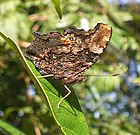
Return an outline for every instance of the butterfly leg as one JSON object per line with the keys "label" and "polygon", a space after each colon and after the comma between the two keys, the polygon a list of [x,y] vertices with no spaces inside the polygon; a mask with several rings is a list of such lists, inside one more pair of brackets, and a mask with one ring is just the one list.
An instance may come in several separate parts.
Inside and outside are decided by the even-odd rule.
{"label": "butterfly leg", "polygon": [[71,91],[67,86],[68,85],[64,85],[64,86],[68,92],[63,98],[62,97],[57,106],[59,109],[60,107],[60,105],[62,101],[70,95]]}
{"label": "butterfly leg", "polygon": [[49,74],[47,75],[41,76],[37,76],[37,78],[45,78],[53,76],[53,74]]}
{"label": "butterfly leg", "polygon": [[[65,85],[64,86],[68,92],[63,98],[62,97],[57,106],[59,109],[60,107],[60,105],[62,101],[70,95],[71,91],[68,87],[69,86]],[[37,76],[37,78],[44,78],[53,76],[53,74],[49,74],[47,75],[41,76]]]}

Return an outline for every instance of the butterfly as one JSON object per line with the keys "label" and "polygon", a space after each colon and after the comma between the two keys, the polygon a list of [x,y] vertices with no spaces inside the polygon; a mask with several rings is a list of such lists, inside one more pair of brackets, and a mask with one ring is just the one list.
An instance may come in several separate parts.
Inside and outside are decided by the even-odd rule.
{"label": "butterfly", "polygon": [[32,43],[27,48],[24,53],[27,58],[33,62],[35,66],[43,76],[51,76],[55,79],[57,79],[61,81],[69,92],[63,99],[67,97],[70,93],[71,92],[67,86],[68,84],[72,84],[80,82],[85,80],[86,79],[83,73],[88,69],[94,65],[106,48],[111,38],[112,32],[112,28],[108,24],[98,23],[94,28],[87,31],[83,29],[78,29],[75,27],[70,27],[64,30],[64,31],[63,35],[58,32],[51,32],[45,33],[35,32],[34,35],[34,39]]}

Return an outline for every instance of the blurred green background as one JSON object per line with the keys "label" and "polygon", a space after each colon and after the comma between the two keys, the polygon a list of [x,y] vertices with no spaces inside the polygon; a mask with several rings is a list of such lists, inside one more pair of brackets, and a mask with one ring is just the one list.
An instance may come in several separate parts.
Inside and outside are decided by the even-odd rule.
{"label": "blurred green background", "polygon": [[[56,31],[63,33],[63,30],[71,25],[87,30],[94,27],[99,22],[107,23],[112,26],[113,30],[112,38],[110,44],[98,62],[89,70],[85,73],[98,76],[87,77],[87,81],[73,85],[83,110],[88,123],[91,135],[140,135],[140,5],[139,1],[133,0],[111,0],[107,1],[103,0],[73,0],[69,1],[65,0],[61,0],[62,19],[60,20],[58,15],[51,0],[0,0],[0,31],[14,39],[23,50],[29,45],[33,38],[32,33],[35,31],[45,32]],[[0,116],[1,120],[6,121],[20,130],[29,135],[59,135],[58,129],[52,117],[47,108],[34,88],[29,76],[8,44],[7,44],[2,40],[0,40]],[[110,73],[120,73],[122,76],[110,77],[112,76],[103,77],[98,75],[103,74],[107,74]]]}

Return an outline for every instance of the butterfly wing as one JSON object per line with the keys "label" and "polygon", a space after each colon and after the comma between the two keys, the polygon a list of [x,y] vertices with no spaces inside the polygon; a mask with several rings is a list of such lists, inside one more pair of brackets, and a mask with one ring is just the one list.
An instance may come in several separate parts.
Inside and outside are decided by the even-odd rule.
{"label": "butterfly wing", "polygon": [[91,67],[99,58],[101,53],[103,53],[103,52],[110,40],[112,31],[110,25],[100,23],[96,25],[94,29],[90,29],[89,31],[86,31],[82,29],[78,29],[75,27],[71,27],[65,30],[63,35],[57,32],[44,33],[35,33],[33,43],[27,48],[25,52],[25,56],[31,60],[32,60],[36,67],[39,69],[40,73],[44,75],[49,74],[53,74],[53,75],[55,79],[59,79],[62,83],[67,84],[71,84],[82,81],[86,78],[81,74],[85,71]]}

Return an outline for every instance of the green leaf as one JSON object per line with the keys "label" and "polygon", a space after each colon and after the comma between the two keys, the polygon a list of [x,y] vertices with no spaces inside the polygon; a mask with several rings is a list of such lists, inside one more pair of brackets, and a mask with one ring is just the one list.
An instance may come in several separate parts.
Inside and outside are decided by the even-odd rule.
{"label": "green leaf", "polygon": [[62,14],[60,6],[60,0],[52,0],[53,4],[54,2],[55,8],[58,14],[60,19],[62,19]]}
{"label": "green leaf", "polygon": [[0,120],[0,133],[4,134],[2,135],[8,135],[6,134],[10,135],[8,134],[13,135],[24,135],[26,134],[14,127],[10,124],[4,121]]}
{"label": "green leaf", "polygon": [[61,108],[57,108],[58,103],[60,100],[66,93],[67,92],[64,87],[59,81],[53,80],[50,77],[47,81],[45,78],[39,78],[38,80],[37,76],[41,76],[39,72],[36,69],[33,63],[25,58],[23,54],[18,45],[15,44],[13,40],[6,36],[2,33],[0,31],[0,36],[11,46],[13,50],[16,54],[19,59],[28,72],[37,90],[40,94],[42,99],[47,105],[51,113],[60,129],[64,134],[71,135],[71,134],[89,135],[89,132],[88,127],[86,121],[79,104],[75,94],[72,88],[70,88],[72,92],[71,93],[67,99],[62,101],[60,107]]}

